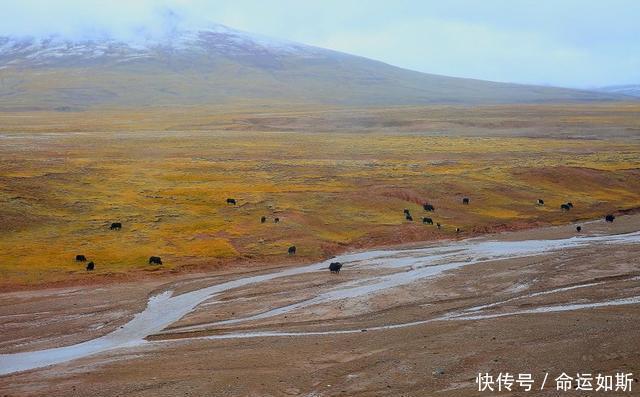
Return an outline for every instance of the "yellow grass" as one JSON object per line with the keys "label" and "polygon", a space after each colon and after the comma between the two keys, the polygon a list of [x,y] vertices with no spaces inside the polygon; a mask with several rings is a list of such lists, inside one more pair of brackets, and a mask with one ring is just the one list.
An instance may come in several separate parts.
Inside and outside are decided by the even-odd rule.
{"label": "yellow grass", "polygon": [[[466,234],[510,224],[559,223],[595,217],[617,210],[640,207],[640,143],[632,137],[602,140],[529,137],[484,136],[440,136],[410,132],[313,132],[278,133],[259,131],[194,130],[165,132],[113,130],[50,135],[47,123],[34,113],[37,123],[22,122],[24,131],[5,132],[0,145],[0,267],[3,287],[14,283],[30,284],[87,277],[82,265],[72,260],[79,253],[96,262],[96,273],[101,274],[151,269],[146,260],[152,255],[162,256],[165,268],[253,259],[254,263],[287,261],[287,246],[296,244],[299,259],[315,260],[353,247],[452,237],[459,226]],[[420,216],[428,216],[444,225],[442,232],[420,223]],[[429,201],[436,206],[436,213],[425,213],[419,204]],[[575,210],[562,214],[559,204],[572,200]],[[415,222],[405,222],[402,209],[411,209]],[[110,222],[123,222],[122,231],[109,231]],[[227,196],[238,199],[237,207],[225,204]],[[471,206],[460,205],[461,197],[471,197]],[[79,119],[69,126],[89,124],[89,120]],[[534,204],[541,197],[548,204],[541,208]],[[265,224],[259,223],[262,215],[269,217]]]}

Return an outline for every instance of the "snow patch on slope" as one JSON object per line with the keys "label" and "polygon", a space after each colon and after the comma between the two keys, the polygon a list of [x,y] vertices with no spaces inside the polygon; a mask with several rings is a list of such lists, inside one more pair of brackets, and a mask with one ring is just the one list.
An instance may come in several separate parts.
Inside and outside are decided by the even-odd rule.
{"label": "snow patch on slope", "polygon": [[51,36],[42,38],[28,37],[0,37],[0,66],[16,65],[43,66],[66,60],[112,60],[119,62],[143,59],[165,54],[185,53],[198,54],[215,54],[229,56],[256,56],[269,55],[275,57],[290,55],[305,57],[312,57],[326,55],[328,51],[323,49],[232,29],[222,25],[214,25],[207,29],[201,30],[176,30],[158,37],[149,37],[141,36],[125,40],[118,40],[110,38],[73,40],[57,36]]}

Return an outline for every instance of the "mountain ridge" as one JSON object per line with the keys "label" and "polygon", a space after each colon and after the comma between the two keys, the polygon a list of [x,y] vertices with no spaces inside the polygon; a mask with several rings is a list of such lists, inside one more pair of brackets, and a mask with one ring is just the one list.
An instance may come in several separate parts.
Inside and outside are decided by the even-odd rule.
{"label": "mountain ridge", "polygon": [[626,84],[622,85],[616,85],[601,87],[597,88],[596,91],[608,93],[621,94],[634,97],[640,98],[640,84]]}
{"label": "mountain ridge", "polygon": [[43,38],[13,37],[0,37],[0,108],[43,109],[79,109],[103,106],[162,106],[214,104],[227,104],[242,101],[296,103],[349,106],[371,106],[445,104],[483,104],[606,101],[633,99],[620,94],[486,81],[429,74],[404,69],[367,58],[284,40],[275,39],[240,31],[220,25],[202,30],[173,30],[160,37],[144,37],[129,41],[106,37],[81,40],[71,40],[55,36]]}

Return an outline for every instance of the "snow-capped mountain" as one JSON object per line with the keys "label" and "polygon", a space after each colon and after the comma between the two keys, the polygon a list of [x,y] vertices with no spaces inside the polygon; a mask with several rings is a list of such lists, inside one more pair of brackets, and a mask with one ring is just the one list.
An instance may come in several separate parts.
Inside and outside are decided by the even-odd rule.
{"label": "snow-capped mountain", "polygon": [[239,101],[261,104],[274,101],[280,104],[295,103],[342,105],[391,105],[445,103],[453,104],[613,100],[619,99],[620,95],[558,88],[499,83],[426,74],[399,68],[380,62],[339,52],[239,31],[220,25],[214,25],[207,29],[197,30],[173,29],[159,36],[141,34],[123,39],[108,37],[70,40],[57,36],[42,38],[18,37],[0,37],[0,109],[80,109],[99,106],[153,106],[233,103]]}
{"label": "snow-capped mountain", "polygon": [[73,61],[77,63],[114,62],[125,63],[147,58],[150,59],[164,55],[185,56],[193,55],[208,56],[215,55],[233,57],[259,56],[277,58],[284,56],[315,57],[327,56],[330,52],[322,49],[283,40],[279,40],[235,30],[222,25],[216,25],[209,29],[196,31],[186,30],[175,30],[160,37],[135,37],[125,41],[108,38],[84,40],[69,40],[56,35],[43,38],[27,37],[0,37],[0,69],[12,66],[54,66],[60,63]]}

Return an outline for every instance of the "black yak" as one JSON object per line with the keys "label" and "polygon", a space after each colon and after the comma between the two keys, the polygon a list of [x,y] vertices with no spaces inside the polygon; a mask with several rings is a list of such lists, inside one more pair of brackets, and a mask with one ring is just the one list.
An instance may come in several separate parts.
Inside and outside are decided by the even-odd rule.
{"label": "black yak", "polygon": [[329,269],[331,273],[335,273],[337,274],[340,272],[342,265],[340,262],[333,262],[329,264]]}

